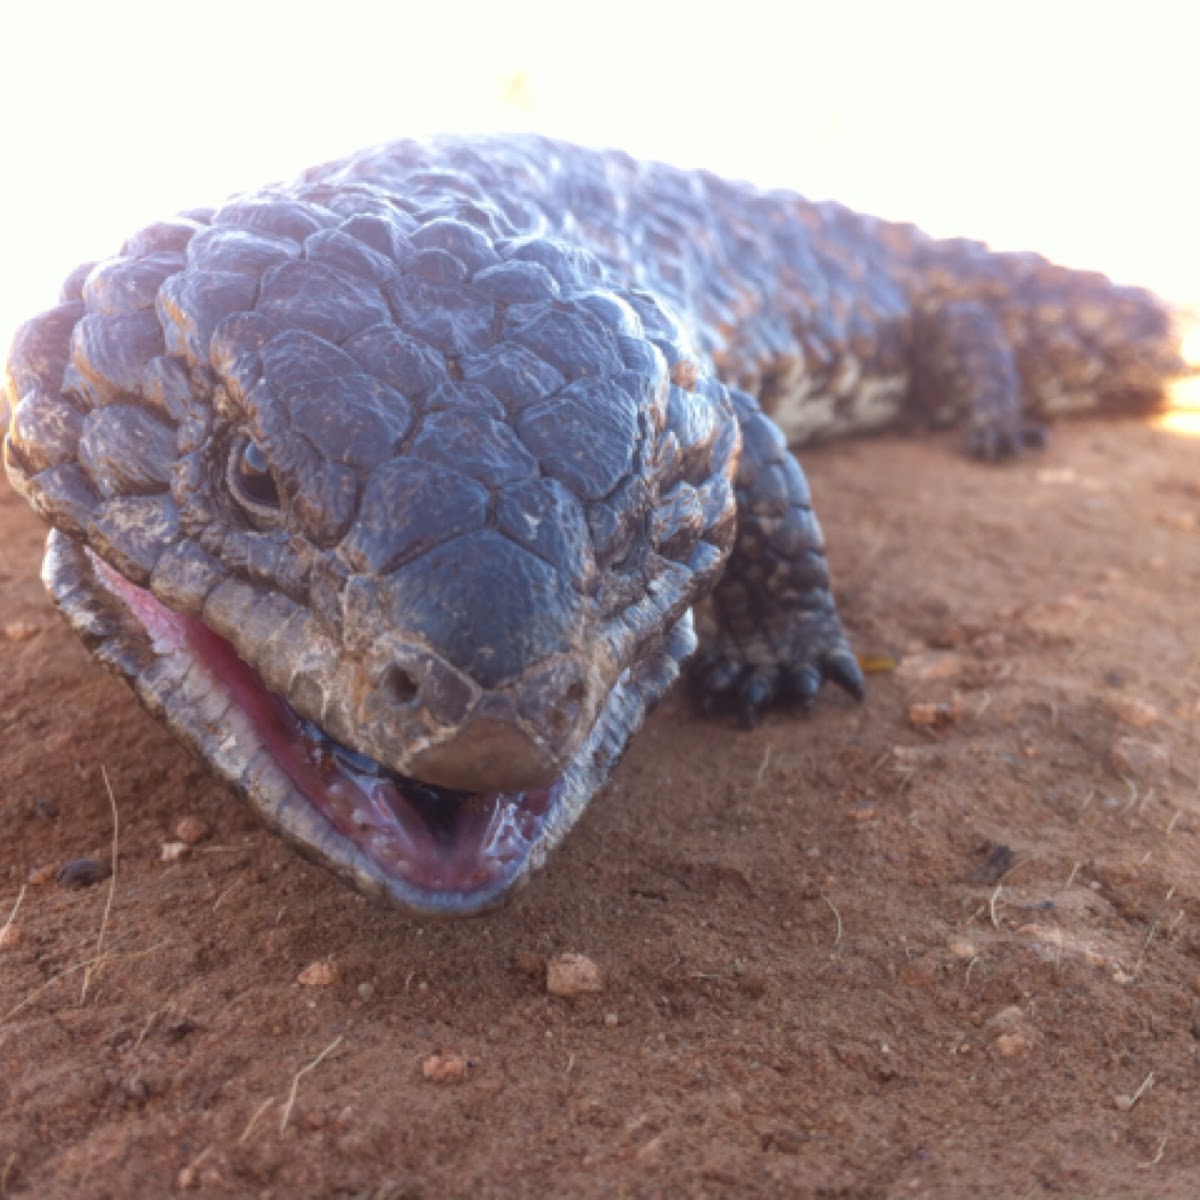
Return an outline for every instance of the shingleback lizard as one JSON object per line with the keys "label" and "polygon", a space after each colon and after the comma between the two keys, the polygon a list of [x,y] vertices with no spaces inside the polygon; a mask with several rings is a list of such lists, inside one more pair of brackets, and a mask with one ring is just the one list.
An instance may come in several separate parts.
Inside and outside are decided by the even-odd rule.
{"label": "shingleback lizard", "polygon": [[43,575],[57,604],[97,657],[295,847],[369,894],[422,914],[471,914],[498,904],[543,863],[608,777],[629,739],[696,647],[692,610],[711,596],[716,632],[688,667],[705,708],[731,708],[746,720],[777,700],[810,702],[827,679],[860,696],[863,679],[834,606],[822,541],[803,474],[787,447],[837,434],[958,423],[974,456],[999,459],[1041,439],[1039,420],[1080,409],[1147,410],[1181,366],[1173,313],[1153,295],[1026,254],[1004,254],[791,195],[531,136],[402,141],[309,170],[298,179],[146,227],[109,259],[77,269],[57,305],[18,331],[8,365],[7,476],[51,527]]}

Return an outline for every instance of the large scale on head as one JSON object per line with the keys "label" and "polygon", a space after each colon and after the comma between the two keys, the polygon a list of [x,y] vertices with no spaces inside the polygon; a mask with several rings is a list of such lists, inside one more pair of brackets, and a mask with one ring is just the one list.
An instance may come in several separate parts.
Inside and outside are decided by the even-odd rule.
{"label": "large scale on head", "polygon": [[712,586],[732,543],[739,434],[729,398],[666,308],[608,271],[594,255],[542,230],[519,202],[481,195],[466,155],[431,170],[415,162],[390,181],[372,181],[366,169],[258,193],[141,230],[113,258],[78,270],[66,284],[60,305],[30,322],[17,336],[9,366],[12,421],[4,453],[10,479],[52,527],[43,576],[61,609],[97,655],[285,837],[366,892],[422,913],[474,913],[500,902],[566,833],[695,643],[690,609]]}

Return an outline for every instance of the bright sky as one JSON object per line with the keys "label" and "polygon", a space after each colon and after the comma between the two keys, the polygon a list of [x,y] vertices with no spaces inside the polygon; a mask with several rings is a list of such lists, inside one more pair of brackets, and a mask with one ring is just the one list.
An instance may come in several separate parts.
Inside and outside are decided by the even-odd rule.
{"label": "bright sky", "polygon": [[337,0],[318,5],[214,1],[47,3],[5,4],[0,20],[4,98],[0,116],[0,340],[25,316],[53,302],[59,280],[80,260],[112,254],[125,235],[156,217],[280,177],[369,143],[423,131],[527,127],[838,199],[881,215],[914,220],[934,233],[976,235],[1003,247],[1031,247],[1183,299],[1200,300],[1200,98],[1195,81],[1200,5],[1189,0],[972,2],[770,3],[682,4],[499,0],[483,5]]}

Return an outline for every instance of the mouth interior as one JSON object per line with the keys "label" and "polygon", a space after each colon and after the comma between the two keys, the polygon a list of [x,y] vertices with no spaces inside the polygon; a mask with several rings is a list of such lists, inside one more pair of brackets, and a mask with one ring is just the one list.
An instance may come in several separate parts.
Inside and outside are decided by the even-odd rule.
{"label": "mouth interior", "polygon": [[100,581],[121,600],[144,628],[158,653],[184,652],[208,671],[213,681],[248,718],[262,744],[306,800],[343,837],[394,880],[433,895],[466,895],[496,888],[518,874],[546,826],[562,790],[561,781],[537,791],[468,793],[434,786],[403,775],[334,740],[313,723],[298,716],[285,700],[269,691],[256,671],[239,657],[231,644],[197,619],[179,614],[93,556]]}

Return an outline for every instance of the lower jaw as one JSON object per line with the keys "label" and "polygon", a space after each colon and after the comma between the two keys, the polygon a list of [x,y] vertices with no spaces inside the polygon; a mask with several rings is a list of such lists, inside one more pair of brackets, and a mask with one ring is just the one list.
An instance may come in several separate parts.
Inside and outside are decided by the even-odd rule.
{"label": "lower jaw", "polygon": [[265,822],[309,858],[330,869],[366,895],[423,916],[469,916],[497,907],[523,884],[577,820],[589,800],[607,778],[646,711],[677,676],[680,663],[695,646],[690,614],[676,624],[660,649],[618,682],[593,730],[561,780],[541,792],[512,795],[493,793],[470,798],[453,817],[453,837],[439,840],[438,828],[397,820],[398,791],[413,781],[370,775],[338,762],[329,745],[305,743],[305,726],[283,701],[267,692],[228,644],[197,620],[174,614],[62,533],[50,533],[42,578],[65,616],[101,662],[127,679],[145,708],[157,716],[215,772],[246,797]]}

